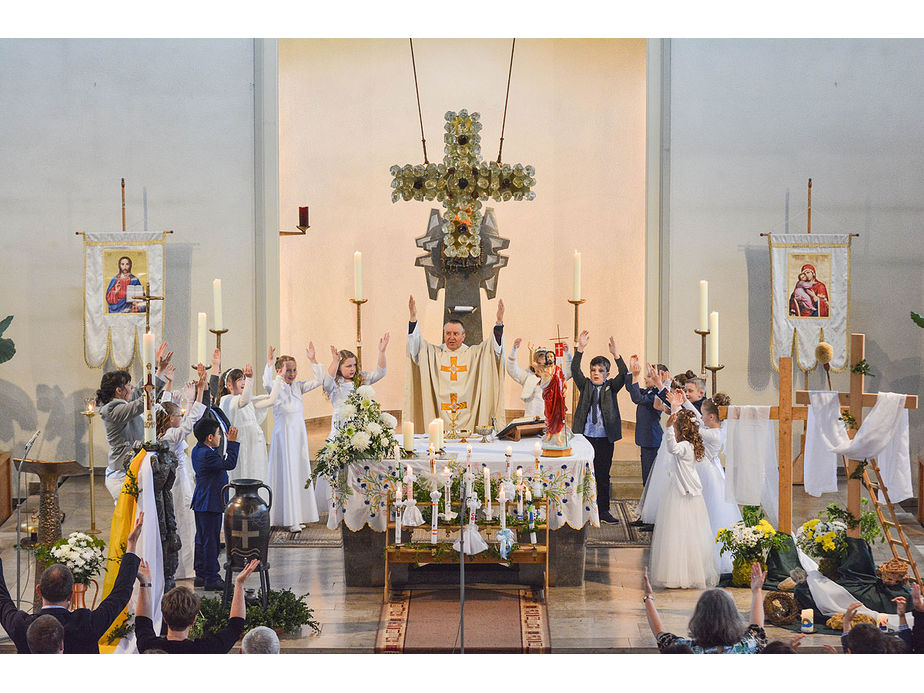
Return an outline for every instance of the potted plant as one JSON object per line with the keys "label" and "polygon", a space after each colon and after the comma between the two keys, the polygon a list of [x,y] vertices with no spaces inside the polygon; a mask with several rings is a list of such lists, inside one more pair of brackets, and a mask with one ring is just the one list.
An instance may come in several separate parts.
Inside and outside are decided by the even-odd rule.
{"label": "potted plant", "polygon": [[74,586],[70,610],[86,607],[85,596],[89,585],[93,583],[96,588],[94,604],[99,591],[99,585],[94,579],[106,565],[105,544],[101,539],[79,532],[72,532],[68,537],[59,539],[49,547],[38,545],[34,548],[36,559],[45,565],[60,564],[65,565],[72,573],[74,580]]}
{"label": "potted plant", "polygon": [[732,582],[734,586],[744,587],[750,585],[750,568],[752,563],[757,562],[761,565],[762,570],[766,570],[766,559],[770,549],[781,547],[783,539],[765,518],[763,511],[759,506],[744,506],[742,512],[743,519],[728,527],[719,530],[715,541],[722,544],[721,553],[730,553],[733,558]]}
{"label": "potted plant", "polygon": [[[828,578],[834,580],[838,579],[838,567],[847,556],[847,530],[859,526],[861,538],[870,543],[875,542],[882,534],[875,514],[871,511],[863,511],[860,518],[855,518],[845,509],[831,502],[818,516],[805,522],[798,530],[795,537],[798,547],[806,554],[818,560],[819,571]],[[863,505],[867,503],[866,499],[862,499]]]}
{"label": "potted plant", "polygon": [[[247,599],[244,633],[258,626],[268,626],[279,634],[299,632],[302,626],[306,625],[315,632],[320,632],[320,626],[313,618],[313,610],[308,607],[306,600],[307,594],[298,596],[288,589],[281,590],[269,590],[267,598],[267,608],[263,608],[260,595],[253,599]],[[199,616],[190,632],[189,639],[197,639],[205,635],[215,633],[227,626],[229,621],[229,609],[223,608],[219,598],[202,598]]]}

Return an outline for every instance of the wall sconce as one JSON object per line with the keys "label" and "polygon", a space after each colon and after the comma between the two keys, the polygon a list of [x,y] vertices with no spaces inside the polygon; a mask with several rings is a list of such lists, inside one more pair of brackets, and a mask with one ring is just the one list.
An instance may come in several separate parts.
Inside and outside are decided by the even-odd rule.
{"label": "wall sconce", "polygon": [[280,230],[280,235],[305,235],[308,228],[310,228],[309,219],[309,208],[306,206],[303,207],[299,206],[299,222],[297,226],[298,231],[294,231]]}

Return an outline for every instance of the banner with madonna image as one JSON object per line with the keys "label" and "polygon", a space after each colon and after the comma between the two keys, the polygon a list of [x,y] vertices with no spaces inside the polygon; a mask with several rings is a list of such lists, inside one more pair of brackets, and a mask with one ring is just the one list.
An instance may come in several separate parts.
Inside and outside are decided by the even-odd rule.
{"label": "banner with madonna image", "polygon": [[772,234],[768,236],[771,265],[771,288],[772,292],[771,313],[771,363],[776,370],[779,358],[792,356],[796,365],[804,371],[811,371],[818,365],[815,353],[817,344],[823,340],[833,346],[833,357],[830,363],[831,370],[840,371],[847,367],[850,269],[850,234],[807,234]]}
{"label": "banner with madonna image", "polygon": [[164,232],[85,232],[84,237],[85,266],[84,335],[86,364],[93,368],[101,368],[110,357],[115,368],[125,369],[130,366],[139,350],[146,325],[147,312],[150,306],[150,328],[158,342],[162,340],[163,324],[163,300],[148,301],[138,299],[144,295],[164,297]]}

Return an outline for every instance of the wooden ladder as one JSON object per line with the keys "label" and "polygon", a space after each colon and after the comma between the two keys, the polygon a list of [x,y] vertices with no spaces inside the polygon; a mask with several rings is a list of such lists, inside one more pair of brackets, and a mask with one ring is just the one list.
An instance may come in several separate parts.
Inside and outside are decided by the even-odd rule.
{"label": "wooden ladder", "polygon": [[[862,474],[862,480],[872,500],[874,509],[883,529],[884,536],[889,545],[894,557],[909,566],[917,583],[922,582],[905,534],[895,512],[894,506],[889,497],[887,488],[883,482],[876,459],[870,459]],[[884,503],[879,502],[877,491],[881,491],[884,498]],[[882,507],[887,506],[890,519],[886,519]],[[869,469],[875,474],[876,481],[872,481],[869,475]],[[897,540],[892,535],[890,530],[894,528],[898,534]],[[899,555],[898,546],[902,547],[905,557]]]}

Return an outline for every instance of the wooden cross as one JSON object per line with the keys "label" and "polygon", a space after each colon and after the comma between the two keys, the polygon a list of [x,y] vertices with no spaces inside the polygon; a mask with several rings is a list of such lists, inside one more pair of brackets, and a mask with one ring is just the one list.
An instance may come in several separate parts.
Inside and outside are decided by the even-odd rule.
{"label": "wooden cross", "polygon": [[[855,366],[865,359],[865,334],[851,334],[850,351],[851,368],[849,393],[838,392],[841,409],[846,408],[856,422],[856,429],[848,428],[848,437],[853,439],[862,422],[864,407],[874,407],[878,399],[878,394],[866,392],[864,388],[864,373],[854,371]],[[862,509],[861,498],[861,478],[853,478],[853,473],[860,461],[847,459],[848,490],[847,509],[855,518],[860,518]],[[805,390],[798,390],[796,394],[796,401],[801,404],[809,404],[809,393]],[[906,395],[905,402],[905,409],[917,409],[917,395]],[[861,529],[857,526],[848,530],[848,536],[859,538]]]}
{"label": "wooden cross", "polygon": [[457,395],[454,393],[450,393],[450,404],[441,404],[441,410],[450,411],[457,413],[461,409],[467,409],[467,402],[464,401],[460,402],[457,401]]}
{"label": "wooden cross", "polygon": [[249,540],[251,537],[255,538],[259,537],[260,533],[259,531],[249,531],[249,523],[247,519],[241,521],[241,530],[232,530],[232,537],[237,537],[241,539],[243,549],[249,549]]}
{"label": "wooden cross", "polygon": [[160,300],[164,300],[164,296],[154,296],[150,295],[150,284],[146,282],[144,293],[133,298],[134,301],[143,301],[145,304],[146,327],[145,332],[150,331],[150,305],[151,301]]}
{"label": "wooden cross", "polygon": [[450,381],[458,381],[457,374],[460,372],[467,372],[467,366],[457,364],[457,357],[453,356],[450,359],[450,367],[440,366],[440,371],[450,373]]}

